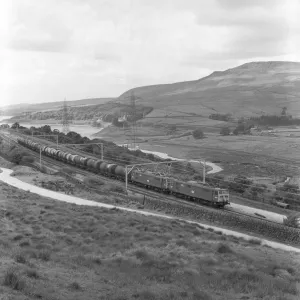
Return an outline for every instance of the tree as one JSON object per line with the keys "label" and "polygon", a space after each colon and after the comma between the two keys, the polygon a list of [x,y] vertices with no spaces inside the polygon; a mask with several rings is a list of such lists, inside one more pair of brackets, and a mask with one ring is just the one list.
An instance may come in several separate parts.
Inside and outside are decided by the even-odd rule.
{"label": "tree", "polygon": [[202,139],[204,136],[204,134],[201,129],[197,129],[192,132],[194,138],[197,139]]}
{"label": "tree", "polygon": [[220,131],[220,134],[224,136],[226,136],[230,135],[230,131],[229,127],[222,127]]}
{"label": "tree", "polygon": [[287,107],[283,107],[282,110],[281,114],[282,116],[286,116]]}
{"label": "tree", "polygon": [[47,134],[51,134],[52,133],[51,128],[49,125],[45,125],[41,127],[41,131]]}
{"label": "tree", "polygon": [[234,135],[238,135],[239,133],[239,131],[236,127],[233,132]]}
{"label": "tree", "polygon": [[14,129],[20,128],[20,124],[18,122],[14,122],[16,123],[12,124],[11,128]]}

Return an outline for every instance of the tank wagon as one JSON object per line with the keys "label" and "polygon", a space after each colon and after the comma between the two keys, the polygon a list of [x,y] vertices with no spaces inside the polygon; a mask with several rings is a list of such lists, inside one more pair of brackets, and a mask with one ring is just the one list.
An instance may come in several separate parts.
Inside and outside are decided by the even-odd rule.
{"label": "tank wagon", "polygon": [[[154,190],[163,193],[171,194],[177,197],[196,202],[209,204],[222,209],[225,205],[230,204],[229,199],[229,190],[204,186],[195,182],[186,182],[161,175],[154,174],[148,171],[133,170],[128,175],[128,182],[145,188]],[[125,181],[125,170],[124,166],[111,163],[65,152],[48,146],[44,146],[25,138],[18,138],[18,143],[35,151],[40,152],[44,155],[71,165],[75,165],[76,167],[88,170],[97,174],[104,175],[111,178],[115,178],[122,181]]]}

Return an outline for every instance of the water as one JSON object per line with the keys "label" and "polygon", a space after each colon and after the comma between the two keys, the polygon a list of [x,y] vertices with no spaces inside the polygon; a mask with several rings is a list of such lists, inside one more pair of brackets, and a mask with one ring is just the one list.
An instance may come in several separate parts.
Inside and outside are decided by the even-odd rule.
{"label": "water", "polygon": [[[103,130],[103,128],[99,128],[93,127],[89,125],[78,125],[73,124],[69,125],[70,132],[71,131],[72,131],[76,132],[82,136],[83,137],[87,137],[91,139],[94,139],[93,134],[98,133],[102,130]],[[23,122],[25,123],[20,122],[20,125],[29,128],[33,126],[34,127],[40,127],[45,125],[49,125],[50,126],[52,130],[57,129],[57,130],[62,131],[62,125],[60,124],[47,124],[47,122],[42,122],[42,121],[38,123],[32,123],[28,122],[28,123]],[[0,125],[3,124],[7,124],[11,125],[15,122],[2,122],[2,120],[13,117],[11,116],[0,116]]]}
{"label": "water", "polygon": [[[185,161],[202,164],[202,165],[206,164],[206,165],[211,167],[213,169],[209,171],[208,170],[207,174],[214,174],[222,171],[223,169],[217,165],[211,162],[205,161],[196,160],[190,159],[183,159],[177,158],[170,156],[166,153],[154,151],[151,151],[138,148],[140,150],[145,153],[150,153],[163,159],[170,159],[180,161]],[[134,148],[129,148],[130,150],[134,150]],[[118,145],[121,146],[123,145]]]}
{"label": "water", "polygon": [[7,122],[1,122],[4,120],[10,118],[12,118],[12,116],[1,116],[0,114],[0,125],[3,124],[10,124]]}

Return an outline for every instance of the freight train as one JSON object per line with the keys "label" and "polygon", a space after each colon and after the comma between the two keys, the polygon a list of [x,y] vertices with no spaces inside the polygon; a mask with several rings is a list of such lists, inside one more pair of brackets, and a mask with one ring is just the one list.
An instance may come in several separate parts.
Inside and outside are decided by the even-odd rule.
{"label": "freight train", "polygon": [[[185,182],[174,178],[161,175],[157,175],[148,171],[143,171],[136,169],[130,171],[127,177],[128,182],[132,184],[157,191],[162,193],[171,194],[177,197],[196,202],[209,204],[215,207],[224,208],[225,205],[230,204],[229,199],[229,191],[225,189],[216,188],[202,185],[191,181]],[[92,172],[123,181],[125,181],[126,175],[126,170],[124,166],[118,165],[116,164],[72,154],[48,146],[44,146],[29,139],[25,138],[18,138],[18,143],[28,148],[37,152],[41,152],[42,154],[66,163]]]}

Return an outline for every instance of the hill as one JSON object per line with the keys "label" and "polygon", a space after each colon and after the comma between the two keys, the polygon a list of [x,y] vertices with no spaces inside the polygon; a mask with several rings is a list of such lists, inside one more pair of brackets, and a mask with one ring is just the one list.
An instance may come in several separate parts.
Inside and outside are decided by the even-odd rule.
{"label": "hill", "polygon": [[230,113],[235,117],[241,117],[254,116],[266,114],[278,114],[283,107],[287,107],[287,112],[292,112],[293,116],[300,116],[300,62],[295,62],[272,61],[270,62],[255,62],[247,63],[237,67],[223,71],[217,71],[208,76],[198,80],[168,84],[139,87],[128,91],[121,95],[118,100],[124,102],[133,91],[135,96],[140,97],[138,104],[150,105],[155,109],[146,117],[151,117],[181,115],[204,117],[218,113],[223,114]]}
{"label": "hill", "polygon": [[[56,102],[39,103],[35,104],[20,104],[7,106],[0,109],[0,114],[7,115],[17,115],[21,114],[26,111],[27,112],[37,112],[53,110],[58,110],[62,109],[64,103],[63,101],[60,101]],[[78,100],[66,101],[68,106],[71,107],[78,107],[96,105],[102,104],[110,101],[114,99],[112,98],[92,98],[88,99],[84,99]]]}

